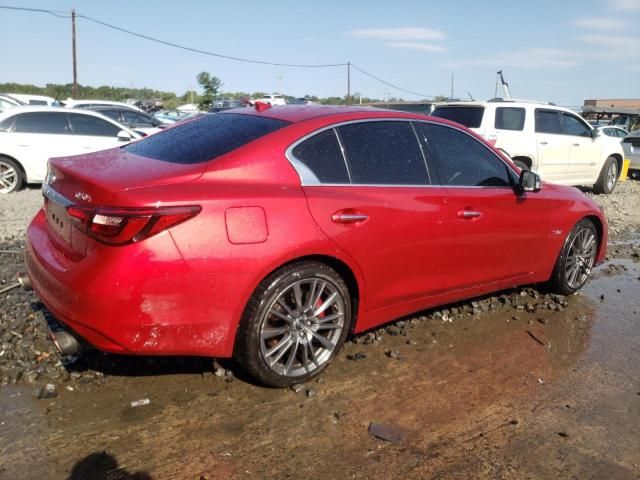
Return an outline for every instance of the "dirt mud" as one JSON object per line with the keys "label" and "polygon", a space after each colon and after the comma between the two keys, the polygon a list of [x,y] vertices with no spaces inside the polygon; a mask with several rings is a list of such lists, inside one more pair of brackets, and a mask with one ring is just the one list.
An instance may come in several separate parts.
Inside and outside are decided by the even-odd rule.
{"label": "dirt mud", "polygon": [[[32,294],[15,290],[0,296],[0,479],[35,478],[60,479],[274,479],[297,478],[372,479],[524,478],[635,479],[640,478],[640,242],[639,227],[640,182],[623,183],[613,196],[595,198],[606,207],[614,230],[608,261],[598,269],[582,293],[568,297],[549,295],[533,288],[517,289],[418,314],[350,340],[334,363],[319,379],[295,389],[278,390],[256,386],[233,362],[183,358],[149,359],[92,354],[65,364],[41,337],[48,316]],[[15,270],[21,268],[21,240],[6,238],[0,249],[0,281],[8,285]],[[382,438],[371,435],[371,424],[381,424],[374,429]],[[622,203],[630,213],[625,217],[618,209]]]}

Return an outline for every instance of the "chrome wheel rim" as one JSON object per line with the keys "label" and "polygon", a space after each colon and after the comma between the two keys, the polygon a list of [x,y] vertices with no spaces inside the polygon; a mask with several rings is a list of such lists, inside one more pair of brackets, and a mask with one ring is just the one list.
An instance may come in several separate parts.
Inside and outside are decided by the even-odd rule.
{"label": "chrome wheel rim", "polygon": [[338,345],[345,326],[345,303],[341,293],[334,284],[323,278],[311,278],[297,281],[290,285],[273,299],[261,320],[260,337],[260,348],[262,357],[268,367],[278,375],[290,377],[300,376],[313,372],[328,362]]}
{"label": "chrome wheel rim", "polygon": [[5,162],[0,161],[0,193],[9,193],[13,191],[16,187],[18,182],[18,173],[13,166]]}
{"label": "chrome wheel rim", "polygon": [[595,261],[597,244],[595,234],[591,229],[583,228],[572,239],[568,252],[566,262],[565,276],[567,284],[571,289],[578,289],[582,287],[586,281],[590,273]]}
{"label": "chrome wheel rim", "polygon": [[613,189],[616,183],[618,170],[617,163],[614,161],[613,163],[612,161],[607,172],[607,190],[610,191]]}

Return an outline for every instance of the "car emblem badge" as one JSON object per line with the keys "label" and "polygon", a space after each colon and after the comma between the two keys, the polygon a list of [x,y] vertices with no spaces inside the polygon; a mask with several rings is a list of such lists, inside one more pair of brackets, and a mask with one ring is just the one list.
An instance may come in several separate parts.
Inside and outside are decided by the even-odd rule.
{"label": "car emblem badge", "polygon": [[90,202],[91,201],[91,197],[89,194],[82,192],[76,192],[74,196],[74,198],[78,200]]}

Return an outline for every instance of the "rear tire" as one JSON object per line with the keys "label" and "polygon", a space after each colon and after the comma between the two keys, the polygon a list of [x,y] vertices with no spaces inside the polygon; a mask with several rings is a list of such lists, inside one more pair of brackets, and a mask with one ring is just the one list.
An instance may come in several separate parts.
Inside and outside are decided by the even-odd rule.
{"label": "rear tire", "polygon": [[596,183],[593,188],[594,192],[598,194],[609,194],[613,192],[618,181],[618,178],[620,173],[617,161],[614,156],[609,156],[604,164],[597,182]]}
{"label": "rear tire", "polygon": [[248,302],[237,332],[234,357],[252,376],[265,385],[276,387],[285,387],[305,382],[318,375],[328,366],[338,353],[349,331],[351,320],[351,300],[348,288],[341,276],[327,265],[319,262],[305,261],[281,267],[262,281]]}
{"label": "rear tire", "polygon": [[25,181],[24,175],[20,166],[16,161],[7,157],[0,156],[0,194],[6,194],[20,190],[23,186]]}
{"label": "rear tire", "polygon": [[567,237],[555,265],[549,284],[552,291],[565,295],[572,294],[581,289],[588,279],[595,262],[599,246],[597,233],[593,222],[587,219],[583,219],[575,225]]}

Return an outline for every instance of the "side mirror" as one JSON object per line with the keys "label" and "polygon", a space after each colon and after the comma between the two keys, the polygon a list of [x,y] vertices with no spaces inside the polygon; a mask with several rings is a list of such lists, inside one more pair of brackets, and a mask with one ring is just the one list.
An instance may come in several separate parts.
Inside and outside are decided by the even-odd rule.
{"label": "side mirror", "polygon": [[117,135],[117,139],[122,142],[130,142],[133,138],[133,136],[129,133],[124,130],[120,130]]}
{"label": "side mirror", "polygon": [[519,179],[518,187],[521,192],[536,192],[541,190],[542,186],[541,179],[539,175],[529,170],[522,170]]}
{"label": "side mirror", "polygon": [[597,129],[593,129],[592,131],[591,129],[591,137],[595,139],[601,135],[601,131]]}

